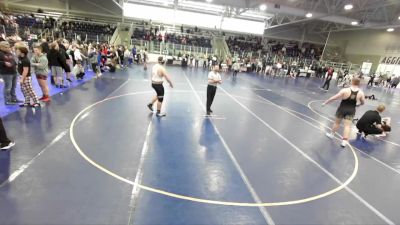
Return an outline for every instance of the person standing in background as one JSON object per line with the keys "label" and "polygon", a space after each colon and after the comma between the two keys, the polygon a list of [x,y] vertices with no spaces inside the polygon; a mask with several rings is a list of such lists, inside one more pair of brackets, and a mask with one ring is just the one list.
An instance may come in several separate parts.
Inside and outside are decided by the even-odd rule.
{"label": "person standing in background", "polygon": [[143,52],[143,56],[144,70],[147,70],[147,63],[148,57],[147,52],[147,48],[145,48]]}
{"label": "person standing in background", "polygon": [[63,69],[64,67],[67,72],[67,69],[65,68],[69,68],[69,66],[66,62],[66,53],[61,51],[57,42],[54,42],[50,44],[50,50],[48,54],[47,53],[48,64],[50,67],[52,76],[53,76],[54,81],[57,88],[65,88],[67,87],[63,85],[64,81],[64,76]]}
{"label": "person standing in background", "polygon": [[42,41],[40,45],[42,49],[43,54],[47,55],[48,54],[50,49],[49,46],[49,45],[46,39],[42,39]]}
{"label": "person standing in background", "polygon": [[94,48],[96,47],[90,47],[89,54],[89,62],[93,71],[96,75],[96,78],[99,78],[101,73],[99,69],[98,68],[98,54],[96,49]]}
{"label": "person standing in background", "polygon": [[12,105],[17,104],[22,102],[18,100],[16,96],[16,92],[15,91],[17,83],[17,79],[16,62],[14,58],[14,55],[12,54],[10,45],[7,41],[4,41],[0,42],[0,75],[4,81],[4,100],[6,105]]}
{"label": "person standing in background", "polygon": [[400,76],[396,76],[391,80],[391,84],[390,88],[392,88],[396,89],[398,85],[400,82]]}
{"label": "person standing in background", "polygon": [[126,68],[130,65],[129,63],[129,59],[131,54],[128,48],[126,46],[125,49],[123,53],[123,67]]}
{"label": "person standing in background", "polygon": [[[29,60],[27,56],[29,51],[27,47],[23,45],[20,45],[16,47],[16,53],[17,55],[19,60],[18,65],[18,71],[21,76],[21,80],[20,82],[21,86],[21,90],[25,98],[25,102],[24,103],[19,106],[21,107],[28,107],[28,106],[36,108],[36,107],[40,107],[40,104],[35,92],[32,86],[31,69],[31,65]],[[30,104],[32,100],[33,104]]]}
{"label": "person standing in background", "polygon": [[84,68],[82,64],[84,58],[86,59],[87,57],[82,54],[80,49],[79,46],[75,45],[73,45],[74,56],[76,63],[76,64],[74,67],[75,74],[78,80],[83,80],[84,74],[85,76],[84,69]]}
{"label": "person standing in background", "polygon": [[228,67],[228,71],[231,71],[232,69],[232,61],[231,57],[228,57],[226,61],[226,63]]}
{"label": "person standing in background", "polygon": [[332,67],[329,67],[328,71],[327,69],[327,76],[324,84],[321,89],[325,89],[325,91],[328,91],[329,90],[330,82],[331,81],[333,76],[334,70]]}
{"label": "person standing in background", "polygon": [[60,58],[64,61],[61,62],[62,67],[64,70],[66,74],[66,80],[71,83],[72,83],[71,76],[71,65],[72,61],[69,55],[68,53],[67,55],[67,48],[69,47],[69,43],[67,40],[59,39],[58,41],[59,51],[62,56],[64,55],[65,56]]}
{"label": "person standing in background", "polygon": [[44,101],[42,102],[47,102],[51,100],[50,98],[48,85],[47,82],[47,77],[49,72],[48,67],[48,60],[46,55],[42,53],[42,47],[39,45],[35,45],[33,46],[34,54],[31,59],[31,65],[33,70],[36,75],[37,80],[41,89],[43,94],[41,98],[39,100]]}
{"label": "person standing in background", "polygon": [[240,69],[240,65],[236,60],[233,64],[232,69],[233,67],[233,77],[236,77]]}
{"label": "person standing in background", "polygon": [[194,67],[195,65],[195,68],[197,68],[199,67],[199,55],[197,54],[196,53],[194,57],[195,63]]}
{"label": "person standing in background", "polygon": [[368,82],[367,86],[371,85],[371,87],[373,87],[373,83],[375,79],[375,74],[371,74],[370,77],[369,81]]}
{"label": "person standing in background", "polygon": [[134,60],[135,62],[136,55],[137,53],[136,46],[133,46],[132,51],[133,62]]}

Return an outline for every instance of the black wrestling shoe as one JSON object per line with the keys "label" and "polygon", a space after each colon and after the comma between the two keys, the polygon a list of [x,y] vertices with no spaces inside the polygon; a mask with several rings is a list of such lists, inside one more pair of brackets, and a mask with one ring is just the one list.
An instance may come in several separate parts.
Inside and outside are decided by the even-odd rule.
{"label": "black wrestling shoe", "polygon": [[148,104],[147,106],[149,109],[149,110],[153,112],[153,105],[152,104]]}

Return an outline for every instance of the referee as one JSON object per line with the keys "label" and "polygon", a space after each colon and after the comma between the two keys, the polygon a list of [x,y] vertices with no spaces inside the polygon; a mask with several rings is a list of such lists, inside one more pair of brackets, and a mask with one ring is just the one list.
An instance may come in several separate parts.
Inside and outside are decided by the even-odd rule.
{"label": "referee", "polygon": [[207,100],[206,104],[207,110],[207,116],[210,116],[213,111],[211,110],[211,106],[213,102],[216,93],[217,87],[217,85],[222,83],[222,80],[220,74],[218,73],[219,69],[219,65],[214,65],[213,70],[209,73],[208,77],[207,96]]}
{"label": "referee", "polygon": [[173,88],[173,84],[170,78],[167,74],[165,69],[162,65],[164,62],[162,55],[158,59],[158,63],[153,66],[152,71],[152,86],[154,90],[155,90],[157,95],[156,96],[152,98],[151,103],[150,102],[147,106],[153,113],[153,105],[157,100],[157,111],[156,116],[161,117],[166,116],[166,114],[165,113],[161,113],[161,109],[164,98],[164,93],[163,78],[165,78],[170,85],[171,88]]}
{"label": "referee", "polygon": [[386,110],[384,105],[379,105],[376,110],[371,110],[366,112],[358,121],[356,125],[358,132],[359,133],[363,134],[364,138],[370,134],[375,135],[383,134],[384,132],[388,130],[387,127],[389,127],[385,124],[382,124],[382,119],[380,115],[382,113]]}

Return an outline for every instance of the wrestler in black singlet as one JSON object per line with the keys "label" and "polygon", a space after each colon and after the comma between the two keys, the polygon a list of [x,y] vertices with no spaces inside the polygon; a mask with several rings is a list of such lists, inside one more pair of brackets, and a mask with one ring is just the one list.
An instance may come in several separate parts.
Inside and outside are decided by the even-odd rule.
{"label": "wrestler in black singlet", "polygon": [[340,119],[343,119],[352,120],[355,115],[356,111],[357,100],[357,96],[359,91],[354,91],[350,89],[351,90],[351,94],[350,95],[347,99],[343,99],[341,102],[339,107],[336,113],[336,117]]}

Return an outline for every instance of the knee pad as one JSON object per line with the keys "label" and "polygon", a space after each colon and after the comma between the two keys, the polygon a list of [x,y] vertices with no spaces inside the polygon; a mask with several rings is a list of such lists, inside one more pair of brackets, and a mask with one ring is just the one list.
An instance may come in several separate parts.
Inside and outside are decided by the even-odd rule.
{"label": "knee pad", "polygon": [[158,101],[162,103],[164,99],[164,97],[162,96],[157,96]]}

